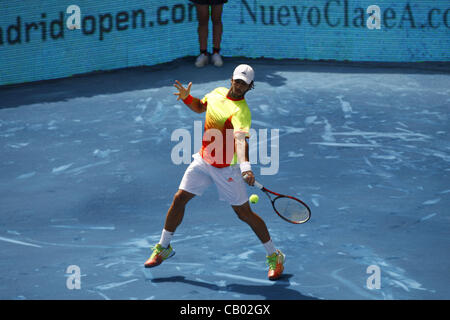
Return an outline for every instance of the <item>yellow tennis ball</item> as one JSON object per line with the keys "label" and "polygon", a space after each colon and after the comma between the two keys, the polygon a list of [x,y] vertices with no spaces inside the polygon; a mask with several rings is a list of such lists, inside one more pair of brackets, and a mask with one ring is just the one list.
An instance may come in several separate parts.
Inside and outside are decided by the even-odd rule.
{"label": "yellow tennis ball", "polygon": [[254,204],[256,204],[259,200],[259,196],[255,194],[252,194],[249,198],[250,202]]}

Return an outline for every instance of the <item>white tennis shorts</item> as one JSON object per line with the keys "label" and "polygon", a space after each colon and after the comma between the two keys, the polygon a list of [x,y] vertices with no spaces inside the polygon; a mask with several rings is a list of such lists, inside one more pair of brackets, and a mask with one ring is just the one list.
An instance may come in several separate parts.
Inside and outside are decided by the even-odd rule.
{"label": "white tennis shorts", "polygon": [[219,200],[226,201],[233,206],[238,206],[243,204],[248,201],[248,197],[247,193],[246,184],[242,177],[239,166],[237,165],[221,168],[217,168],[209,164],[203,160],[199,153],[193,155],[193,160],[186,170],[178,188],[196,195],[201,196],[207,188],[211,186],[214,182],[216,186],[219,194]]}

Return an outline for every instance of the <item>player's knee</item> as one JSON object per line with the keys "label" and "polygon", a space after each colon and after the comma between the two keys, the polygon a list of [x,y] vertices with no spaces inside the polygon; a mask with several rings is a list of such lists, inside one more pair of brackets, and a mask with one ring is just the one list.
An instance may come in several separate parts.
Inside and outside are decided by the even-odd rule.
{"label": "player's knee", "polygon": [[182,190],[178,190],[175,194],[173,200],[174,205],[186,205],[187,203],[192,197],[184,191]]}
{"label": "player's knee", "polygon": [[251,211],[243,209],[236,209],[234,210],[237,215],[239,219],[245,222],[248,222],[250,220],[252,213]]}

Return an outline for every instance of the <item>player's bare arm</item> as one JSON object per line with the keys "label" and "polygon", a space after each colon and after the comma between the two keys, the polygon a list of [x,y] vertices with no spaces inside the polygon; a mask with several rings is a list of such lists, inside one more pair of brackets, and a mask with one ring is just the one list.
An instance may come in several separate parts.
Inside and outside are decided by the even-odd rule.
{"label": "player's bare arm", "polygon": [[[201,103],[200,99],[190,96],[190,92],[192,84],[190,81],[186,89],[178,80],[175,80],[175,84],[173,85],[179,90],[173,94],[177,96],[177,100],[183,100],[188,107],[193,111],[197,113],[202,113],[206,111],[206,106]],[[189,101],[187,99],[190,97]]]}
{"label": "player's bare arm", "polygon": [[[237,159],[239,164],[248,163],[249,163],[249,145],[244,132],[237,132],[235,135],[235,143]],[[251,169],[249,170],[242,171],[242,176],[244,177],[245,175],[245,181],[252,187],[255,181],[255,177]]]}

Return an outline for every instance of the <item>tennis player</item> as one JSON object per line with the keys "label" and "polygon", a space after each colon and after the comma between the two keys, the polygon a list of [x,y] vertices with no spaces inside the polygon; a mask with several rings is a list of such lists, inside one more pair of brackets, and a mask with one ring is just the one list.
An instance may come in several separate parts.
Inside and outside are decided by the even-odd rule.
{"label": "tennis player", "polygon": [[248,224],[263,244],[267,252],[267,264],[269,265],[268,278],[274,281],[281,276],[284,269],[285,256],[281,251],[276,249],[272,241],[265,223],[262,218],[253,212],[249,204],[245,182],[250,185],[254,185],[255,179],[248,157],[249,151],[248,139],[251,122],[251,113],[244,97],[247,92],[254,87],[254,71],[249,65],[241,64],[235,68],[231,81],[231,88],[220,87],[207,94],[201,100],[190,95],[191,83],[186,88],[178,81],[173,85],[179,90],[175,95],[180,99],[193,111],[197,113],[206,112],[204,132],[200,151],[193,155],[193,161],[186,170],[166,216],[165,224],[159,242],[153,249],[151,256],[144,264],[148,268],[157,266],[175,254],[170,242],[173,235],[183,218],[186,204],[196,196],[200,196],[215,183],[221,200],[227,201],[240,219]]}

